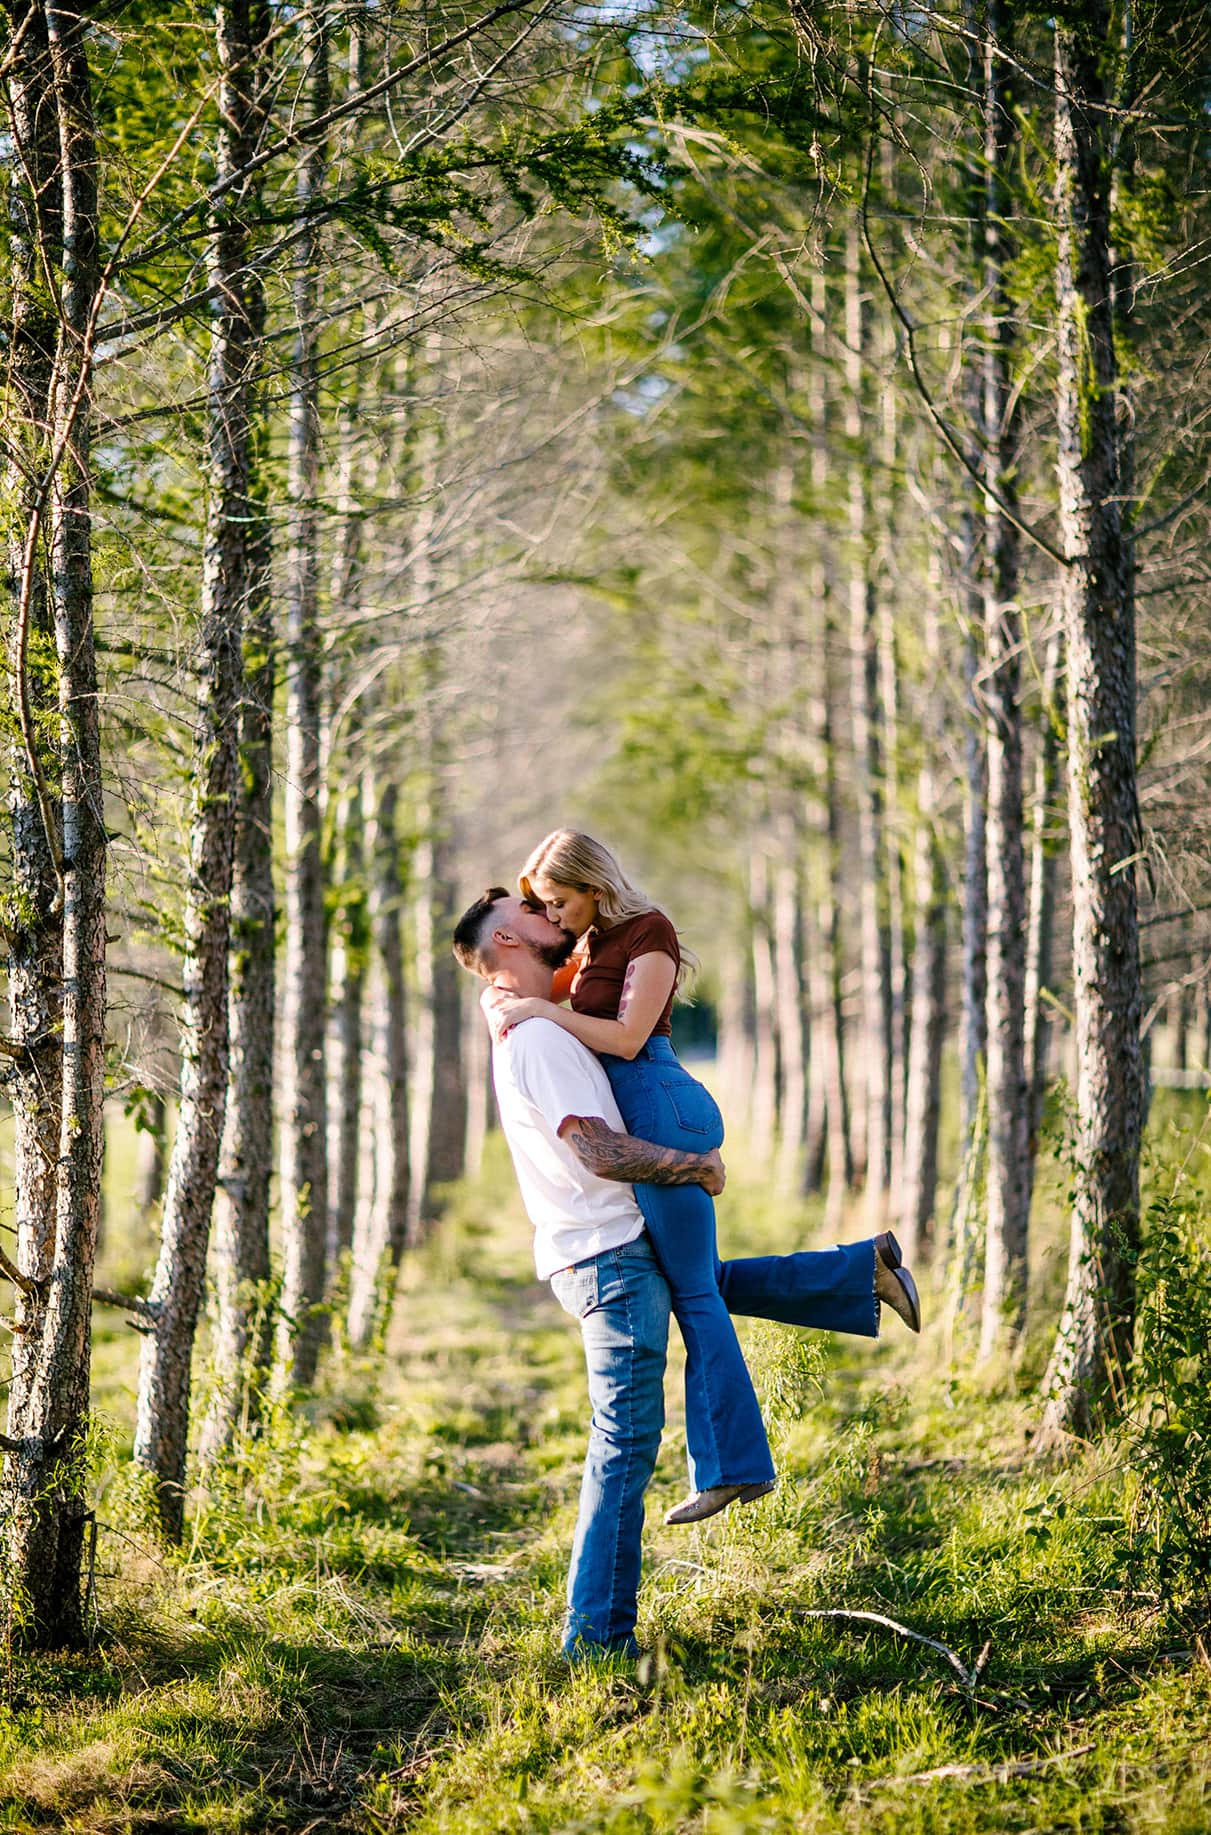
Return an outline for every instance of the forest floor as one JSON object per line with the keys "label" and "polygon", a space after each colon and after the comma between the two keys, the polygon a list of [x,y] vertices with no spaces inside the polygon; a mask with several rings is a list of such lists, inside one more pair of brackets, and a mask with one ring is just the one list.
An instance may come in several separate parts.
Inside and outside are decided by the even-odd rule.
{"label": "forest floor", "polygon": [[[563,1583],[587,1427],[578,1331],[532,1277],[527,1230],[497,1141],[482,1179],[460,1190],[436,1239],[408,1263],[385,1356],[358,1361],[336,1349],[324,1390],[191,1499],[188,1547],[168,1558],[144,1535],[127,1463],[137,1336],[109,1315],[97,1334],[97,1401],[111,1434],[100,1492],[96,1627],[91,1653],[35,1660],[14,1654],[0,1674],[0,1829],[120,1831],[596,1832],[624,1835],[953,1831],[1206,1831],[1211,1828],[1211,1661],[1200,1638],[1169,1619],[1124,1566],[1134,1478],[1122,1450],[1085,1451],[1061,1468],[1031,1458],[1034,1393],[1062,1281],[1061,1181],[1046,1197],[1054,1226],[1037,1259],[1041,1325],[1017,1371],[994,1380],[972,1370],[966,1323],[947,1333],[943,1296],[924,1289],[930,1321],[919,1341],[890,1319],[882,1342],[818,1340],[766,1325],[745,1336],[773,1428],[782,1480],[774,1497],[690,1531],[662,1528],[661,1513],[685,1489],[676,1353],[669,1368],[670,1424],[650,1502],[640,1626],[644,1661],[567,1669],[558,1652]],[[819,1221],[810,1207],[760,1198],[734,1168],[720,1226],[730,1249],[804,1246]],[[814,1613],[875,1612],[955,1654],[864,1619]]]}

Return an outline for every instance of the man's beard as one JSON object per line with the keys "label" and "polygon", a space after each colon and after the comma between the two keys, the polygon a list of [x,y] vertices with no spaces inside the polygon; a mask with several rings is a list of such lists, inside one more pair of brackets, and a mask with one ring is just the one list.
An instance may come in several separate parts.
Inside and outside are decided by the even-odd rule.
{"label": "man's beard", "polygon": [[531,951],[544,965],[552,969],[557,969],[567,962],[575,947],[577,939],[571,932],[563,931],[559,941],[543,945],[529,944]]}

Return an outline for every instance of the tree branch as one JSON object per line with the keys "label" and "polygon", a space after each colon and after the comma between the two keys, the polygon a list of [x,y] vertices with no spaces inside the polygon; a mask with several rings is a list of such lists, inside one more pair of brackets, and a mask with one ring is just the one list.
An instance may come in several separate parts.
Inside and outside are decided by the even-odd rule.
{"label": "tree branch", "polygon": [[127,1295],[114,1290],[94,1287],[92,1295],[94,1303],[108,1306],[123,1310],[154,1323],[159,1319],[160,1308],[158,1305],[139,1296]]}
{"label": "tree branch", "polygon": [[[131,253],[119,266],[122,271],[146,261],[177,240],[181,227],[200,213],[207,212],[229,192],[242,186],[255,173],[283,153],[305,145],[312,139],[325,135],[331,126],[354,114],[410,76],[441,59],[501,19],[524,10],[533,0],[503,0],[484,16],[451,35],[435,47],[423,51],[379,81],[360,90],[298,128],[285,132],[279,140],[263,149],[238,170],[208,189],[204,196],[178,211],[149,243]],[[539,9],[539,18],[550,12],[553,0],[545,0]]]}
{"label": "tree branch", "polygon": [[40,1295],[42,1290],[40,1283],[33,1277],[20,1270],[4,1249],[0,1246],[0,1271],[23,1293],[36,1297]]}
{"label": "tree branch", "polygon": [[[1013,527],[1064,570],[1074,563],[1042,531],[1019,516],[1001,494],[993,488],[964,449],[938,408],[921,372],[916,350],[915,325],[900,300],[875,248],[870,226],[869,205],[875,138],[872,121],[861,205],[861,220],[863,239],[872,266],[904,335],[909,370],[916,390],[931,420],[951,453]],[[872,97],[869,104],[873,115],[874,105]]]}
{"label": "tree branch", "polygon": [[905,1626],[894,1620],[881,1614],[859,1609],[821,1609],[804,1612],[801,1617],[820,1619],[839,1619],[868,1622],[890,1630],[901,1636],[931,1648],[943,1655],[968,1690],[974,1690],[986,1663],[991,1647],[991,1642],[986,1642],[970,1671],[962,1662],[955,1652],[939,1641]]}

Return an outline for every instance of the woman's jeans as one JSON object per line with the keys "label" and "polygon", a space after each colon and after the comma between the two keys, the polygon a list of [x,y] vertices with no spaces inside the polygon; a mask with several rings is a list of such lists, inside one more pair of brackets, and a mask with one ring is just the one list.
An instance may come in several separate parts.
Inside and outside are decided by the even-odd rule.
{"label": "woman's jeans", "polygon": [[568,1610],[563,1647],[570,1657],[600,1650],[636,1655],[635,1629],[645,1491],[655,1465],[664,1419],[663,1387],[669,1320],[669,1290],[646,1235],[553,1275],[551,1289],[565,1310],[580,1320],[593,1414],[568,1581]]}
{"label": "woman's jeans", "polygon": [[[686,1428],[690,1481],[694,1490],[762,1482],[775,1476],[761,1413],[730,1314],[755,1316],[790,1324],[875,1337],[878,1330],[878,1308],[874,1293],[874,1248],[871,1239],[825,1251],[718,1261],[713,1201],[700,1185],[664,1186],[637,1184],[634,1191],[671,1293],[672,1307],[685,1343]],[[680,1064],[668,1039],[652,1038],[632,1061],[601,1055],[627,1131],[635,1137],[685,1151],[706,1152],[722,1144],[724,1123],[712,1096]]]}

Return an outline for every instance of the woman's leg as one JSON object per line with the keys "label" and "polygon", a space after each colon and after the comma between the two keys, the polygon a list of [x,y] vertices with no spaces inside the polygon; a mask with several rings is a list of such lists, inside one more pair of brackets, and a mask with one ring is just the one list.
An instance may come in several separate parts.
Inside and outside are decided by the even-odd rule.
{"label": "woman's leg", "polygon": [[721,1263],[717,1270],[718,1285],[729,1312],[741,1316],[760,1317],[792,1325],[873,1337],[878,1336],[879,1312],[874,1283],[874,1241],[869,1239],[821,1251],[805,1251],[788,1255],[742,1258]]}
{"label": "woman's leg", "polygon": [[[669,1284],[672,1305],[686,1348],[686,1430],[691,1484],[697,1492],[723,1485],[765,1482],[773,1476],[772,1457],[752,1382],[718,1283],[714,1204],[701,1186],[636,1186],[635,1190],[655,1251]],[[722,1122],[711,1096],[681,1069],[670,1049],[666,1057],[628,1062],[604,1060],[627,1130],[640,1138],[690,1151],[708,1150],[722,1140]]]}

